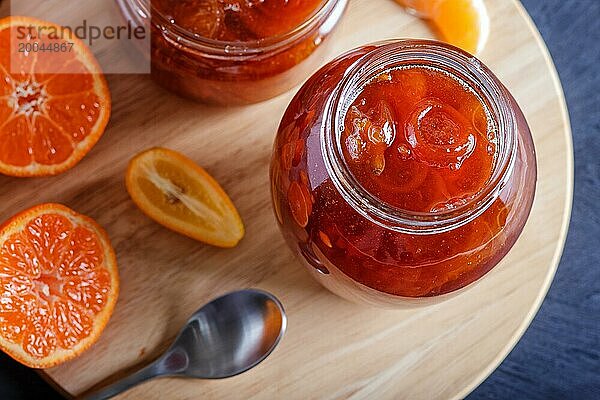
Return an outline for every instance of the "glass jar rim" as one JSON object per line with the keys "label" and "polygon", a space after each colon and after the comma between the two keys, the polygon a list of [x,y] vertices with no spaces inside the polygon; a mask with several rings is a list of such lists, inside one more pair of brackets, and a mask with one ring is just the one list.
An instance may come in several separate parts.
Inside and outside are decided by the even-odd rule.
{"label": "glass jar rim", "polygon": [[151,0],[130,0],[137,8],[135,15],[147,20],[151,14],[158,21],[157,25],[165,35],[169,35],[171,39],[182,45],[198,51],[225,57],[241,57],[273,52],[285,47],[303,37],[315,28],[320,26],[335,9],[338,4],[347,0],[322,0],[320,4],[304,22],[288,32],[262,39],[247,41],[224,41],[203,37],[173,23],[162,13],[151,6]]}
{"label": "glass jar rim", "polygon": [[[511,176],[515,161],[518,129],[516,117],[511,106],[510,94],[489,69],[473,56],[456,47],[433,40],[421,40],[405,39],[379,42],[365,46],[374,48],[353,62],[335,87],[326,104],[321,135],[321,146],[326,167],[334,185],[346,201],[365,218],[387,229],[413,234],[435,234],[455,229],[468,223],[483,213],[498,197]],[[459,78],[472,88],[489,109],[494,119],[499,148],[491,178],[483,188],[464,203],[456,207],[434,212],[419,212],[406,210],[386,204],[362,187],[347,167],[340,140],[347,108],[355,98],[351,95],[357,92],[357,81],[364,82],[385,71],[403,65],[417,67],[433,67]]]}

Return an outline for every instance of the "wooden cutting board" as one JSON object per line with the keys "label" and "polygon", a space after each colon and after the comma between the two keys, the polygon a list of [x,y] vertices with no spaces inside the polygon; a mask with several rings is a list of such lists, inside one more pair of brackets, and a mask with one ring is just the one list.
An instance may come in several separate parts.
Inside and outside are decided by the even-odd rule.
{"label": "wooden cutting board", "polygon": [[[380,310],[352,304],[330,294],[310,278],[284,244],[271,211],[268,178],[268,167],[273,139],[279,120],[295,91],[268,102],[243,108],[208,108],[179,98],[157,87],[147,76],[108,76],[114,100],[113,116],[104,138],[78,167],[56,178],[26,180],[0,177],[0,220],[37,203],[52,201],[63,203],[98,220],[109,232],[118,256],[122,286],[115,313],[98,343],[76,360],[42,373],[67,394],[76,395],[101,381],[112,382],[137,365],[147,363],[167,347],[190,314],[210,299],[237,288],[258,287],[272,292],[283,301],[289,316],[289,329],[279,348],[263,364],[243,375],[220,381],[165,379],[149,382],[122,395],[120,399],[404,399],[443,399],[463,397],[491,373],[514,346],[534,316],[553,278],[562,250],[570,215],[573,179],[573,160],[569,121],[561,87],[544,43],[522,6],[514,0],[486,0],[492,22],[490,39],[480,58],[500,77],[521,104],[531,127],[538,153],[539,179],[536,201],[525,231],[506,259],[480,282],[462,294],[437,306],[401,311]],[[214,173],[238,206],[247,228],[246,239],[234,250],[215,249],[170,232],[145,217],[127,197],[123,177],[127,161],[138,152],[152,146],[165,146],[183,152]],[[337,44],[331,57],[364,43],[395,37],[432,37],[426,24],[403,11],[393,0],[353,0],[335,39]]]}

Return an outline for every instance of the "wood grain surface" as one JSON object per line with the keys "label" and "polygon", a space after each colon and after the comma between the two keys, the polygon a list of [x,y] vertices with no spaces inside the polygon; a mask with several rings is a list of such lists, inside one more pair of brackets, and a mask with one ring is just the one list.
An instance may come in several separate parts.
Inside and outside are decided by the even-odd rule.
{"label": "wood grain surface", "polygon": [[[497,366],[520,337],[534,315],[554,275],[564,241],[571,204],[573,164],[570,128],[560,84],[542,40],[520,4],[511,0],[487,0],[492,22],[490,40],[480,58],[497,74],[519,101],[529,122],[538,152],[539,182],[533,211],[522,236],[503,262],[474,287],[444,303],[419,309],[395,311],[374,309],[349,303],[325,291],[296,263],[279,234],[270,206],[268,167],[272,142],[279,120],[294,93],[254,106],[230,109],[208,108],[179,98],[157,87],[147,76],[109,76],[113,99],[113,116],[105,136],[80,165],[60,177],[30,180],[0,177],[0,221],[26,207],[45,201],[58,201],[92,217],[107,229],[117,253],[121,276],[121,294],[114,314],[99,342],[78,359],[44,373],[66,392],[76,396],[97,383],[115,381],[133,367],[150,361],[167,347],[189,315],[212,297],[240,288],[257,287],[273,292],[283,301],[289,316],[289,329],[282,343],[269,359],[246,374],[220,381],[165,379],[149,382],[123,395],[121,399],[293,399],[390,398],[428,399],[464,397]],[[181,151],[208,169],[224,186],[238,207],[247,227],[247,236],[236,249],[224,250],[208,247],[168,231],[145,217],[127,197],[123,177],[127,162],[136,152],[158,145]],[[426,25],[405,12],[391,0],[352,0],[336,39],[335,55],[364,43],[393,37],[432,37]]]}

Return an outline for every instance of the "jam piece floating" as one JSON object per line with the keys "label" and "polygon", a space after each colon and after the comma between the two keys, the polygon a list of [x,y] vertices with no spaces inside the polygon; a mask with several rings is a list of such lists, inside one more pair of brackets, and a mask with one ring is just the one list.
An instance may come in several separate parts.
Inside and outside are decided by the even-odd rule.
{"label": "jam piece floating", "polygon": [[378,75],[364,86],[346,114],[344,130],[342,136],[344,154],[350,169],[360,184],[369,192],[390,205],[410,211],[427,212],[438,212],[454,208],[464,204],[485,186],[491,176],[495,157],[495,147],[492,132],[488,133],[488,119],[481,102],[475,93],[455,78],[432,68],[418,67],[410,67],[386,71]]}
{"label": "jam piece floating", "polygon": [[380,175],[385,167],[385,159],[384,154],[386,149],[391,146],[396,136],[396,132],[393,114],[389,106],[386,102],[382,101],[377,104],[378,105],[367,113],[363,113],[355,106],[351,107],[348,117],[352,126],[352,130],[345,139],[346,148],[353,162],[366,162],[371,166],[373,174]]}
{"label": "jam piece floating", "polygon": [[301,24],[314,13],[322,2],[322,0],[181,0],[153,0],[153,7],[173,23],[202,37],[225,41],[248,41],[262,39],[286,33],[292,30]]}
{"label": "jam piece floating", "polygon": [[169,20],[187,29],[191,32],[200,36],[210,38],[216,38],[222,30],[224,21],[225,11],[221,3],[217,0],[179,0],[175,1],[161,0],[162,1],[154,0],[153,2],[158,8],[162,12],[166,15]]}
{"label": "jam piece floating", "polygon": [[406,138],[415,155],[416,159],[432,166],[459,169],[463,161],[471,155],[476,145],[476,141],[473,129],[469,122],[451,106],[442,103],[435,99],[426,99],[418,103],[404,127]]}
{"label": "jam piece floating", "polygon": [[301,227],[305,227],[308,223],[308,219],[310,212],[311,204],[310,199],[308,199],[306,193],[298,182],[292,182],[289,189],[288,194],[288,200],[290,209],[295,222]]}

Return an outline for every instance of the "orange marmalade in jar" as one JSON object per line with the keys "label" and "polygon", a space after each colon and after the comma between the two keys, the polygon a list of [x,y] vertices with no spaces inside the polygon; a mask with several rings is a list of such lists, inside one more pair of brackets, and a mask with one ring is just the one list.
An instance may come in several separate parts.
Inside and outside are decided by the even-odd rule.
{"label": "orange marmalade in jar", "polygon": [[271,167],[272,196],[275,213],[286,241],[312,273],[323,285],[341,296],[379,306],[397,306],[435,302],[476,281],[497,265],[513,245],[524,227],[533,202],[536,180],[536,163],[533,142],[524,116],[514,99],[488,68],[472,56],[455,47],[435,41],[401,40],[365,46],[341,56],[318,71],[302,88],[288,107],[276,137]]}
{"label": "orange marmalade in jar", "polygon": [[159,84],[179,94],[205,103],[221,105],[239,105],[259,102],[282,94],[301,82],[321,64],[325,55],[330,35],[342,16],[349,0],[150,0],[118,0],[125,15],[139,23],[150,22],[152,76]]}

